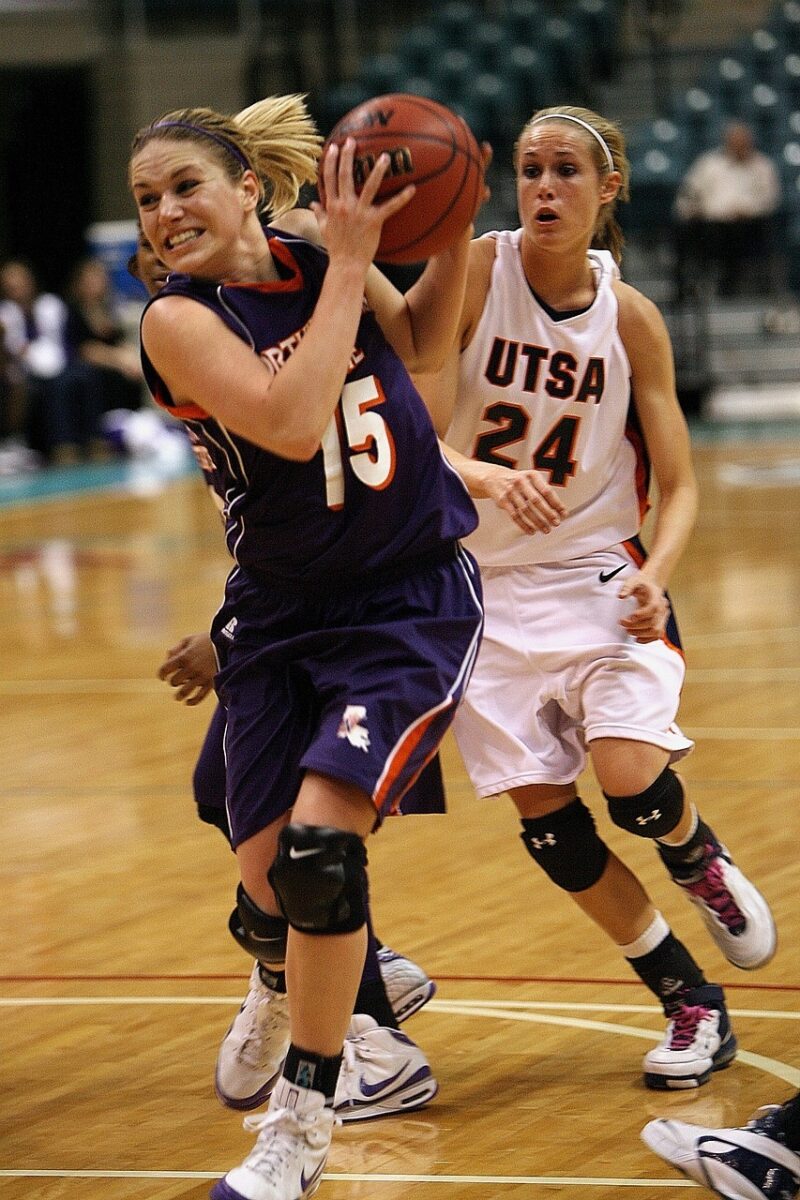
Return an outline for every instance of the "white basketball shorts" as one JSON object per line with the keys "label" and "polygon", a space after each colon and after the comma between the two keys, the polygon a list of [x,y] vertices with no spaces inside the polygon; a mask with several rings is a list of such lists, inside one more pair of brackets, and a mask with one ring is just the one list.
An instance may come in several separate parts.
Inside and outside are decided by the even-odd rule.
{"label": "white basketball shorts", "polygon": [[638,568],[630,552],[622,545],[571,561],[482,570],[486,629],[473,674],[453,725],[456,740],[476,793],[486,797],[529,784],[574,782],[586,766],[586,746],[595,738],[616,738],[647,742],[670,752],[672,763],[688,754],[694,745],[675,724],[685,669],[676,629],[670,639],[640,645],[618,624],[636,605],[632,599],[619,600],[618,591],[624,579]]}

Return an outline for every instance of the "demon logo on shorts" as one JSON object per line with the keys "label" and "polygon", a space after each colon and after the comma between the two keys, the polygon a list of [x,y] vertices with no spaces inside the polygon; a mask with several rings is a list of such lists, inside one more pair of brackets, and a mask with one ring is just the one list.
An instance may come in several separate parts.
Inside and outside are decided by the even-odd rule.
{"label": "demon logo on shorts", "polygon": [[369,731],[361,723],[366,721],[366,707],[359,705],[347,705],[337,731],[337,737],[348,740],[350,744],[366,753],[370,745]]}

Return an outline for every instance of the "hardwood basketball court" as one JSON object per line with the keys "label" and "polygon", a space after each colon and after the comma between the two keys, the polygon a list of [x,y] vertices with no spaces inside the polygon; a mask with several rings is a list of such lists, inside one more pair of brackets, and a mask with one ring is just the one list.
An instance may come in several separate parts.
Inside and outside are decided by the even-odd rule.
{"label": "hardwood basketball court", "polygon": [[[488,1200],[563,1197],[567,1200],[676,1200],[692,1187],[642,1146],[638,1130],[652,1116],[671,1115],[708,1125],[741,1124],[756,1106],[786,1098],[800,1083],[800,974],[797,853],[800,825],[800,441],[697,444],[703,506],[691,549],[671,589],[689,661],[680,724],[699,743],[681,771],[704,814],[772,903],[781,939],[777,956],[767,968],[749,975],[727,965],[649,847],[611,827],[595,783],[588,776],[582,791],[608,841],[635,870],[712,981],[724,983],[741,1049],[738,1061],[695,1093],[650,1093],[641,1084],[640,1058],[664,1033],[662,1013],[601,933],[535,869],[519,843],[510,801],[476,801],[451,741],[444,748],[450,811],[446,817],[392,820],[369,845],[377,931],[388,944],[419,961],[438,982],[437,998],[403,1028],[426,1049],[441,1093],[425,1111],[337,1129],[319,1200]],[[181,478],[0,506],[0,702],[3,711],[0,844],[5,918],[0,935],[3,1062],[0,1198],[11,1200],[198,1200],[253,1144],[238,1115],[218,1106],[211,1083],[218,1044],[246,990],[250,964],[226,932],[238,874],[223,838],[195,818],[189,781],[213,702],[187,710],[154,675],[164,650],[184,634],[205,629],[218,603],[228,565],[214,511],[197,476]]]}

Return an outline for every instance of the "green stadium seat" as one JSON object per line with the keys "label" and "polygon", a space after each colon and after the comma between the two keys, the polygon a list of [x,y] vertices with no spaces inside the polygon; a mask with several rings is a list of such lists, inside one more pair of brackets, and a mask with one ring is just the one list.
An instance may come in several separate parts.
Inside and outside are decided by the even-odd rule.
{"label": "green stadium seat", "polygon": [[791,53],[782,58],[776,78],[775,85],[780,91],[784,92],[791,107],[800,109],[800,54]]}
{"label": "green stadium seat", "polygon": [[731,55],[723,55],[712,67],[706,77],[709,90],[718,97],[722,108],[729,116],[741,116],[746,96],[755,84],[755,79],[745,59]]}
{"label": "green stadium seat", "polygon": [[800,53],[800,2],[796,0],[785,0],[773,9],[768,21],[767,26],[787,52]]}
{"label": "green stadium seat", "polygon": [[455,48],[443,51],[436,63],[432,65],[431,77],[445,96],[452,100],[460,99],[466,97],[476,73],[476,66],[471,57],[463,50]]}
{"label": "green stadium seat", "polygon": [[327,134],[339,120],[349,111],[373,95],[359,80],[343,83],[328,90],[322,98],[321,103],[322,111],[319,119],[322,132]]}
{"label": "green stadium seat", "polygon": [[686,131],[687,151],[690,159],[718,144],[727,117],[721,106],[719,99],[705,88],[696,86],[679,95],[674,103],[671,115],[675,122]]}
{"label": "green stadium seat", "polygon": [[631,160],[631,201],[620,209],[620,220],[626,232],[639,234],[654,238],[667,234],[673,225],[672,211],[674,200],[683,175],[683,169],[680,161],[659,148],[651,148],[642,155]]}
{"label": "green stadium seat", "polygon": [[480,18],[479,12],[475,5],[469,3],[465,0],[450,0],[435,12],[434,22],[446,45],[453,48],[464,48],[468,42],[472,28]]}
{"label": "green stadium seat", "polygon": [[520,99],[515,89],[504,76],[488,72],[482,72],[474,78],[469,94],[469,100],[475,114],[476,126],[472,129],[478,140],[487,140],[494,144],[503,143],[508,140],[510,132],[515,134],[523,124],[525,118]]}
{"label": "green stadium seat", "polygon": [[545,22],[540,45],[551,60],[554,87],[557,92],[553,101],[580,104],[589,102],[590,52],[588,41],[577,24],[562,17],[553,17]]}
{"label": "green stadium seat", "polygon": [[612,0],[577,0],[570,12],[572,18],[581,30],[589,48],[590,66],[593,76],[608,81],[613,77],[617,64],[620,40],[620,16],[617,4]]}
{"label": "green stadium seat", "polygon": [[515,89],[523,109],[522,118],[524,123],[536,110],[552,103],[554,96],[551,62],[540,49],[525,44],[516,44],[509,50],[505,66],[505,72],[510,82]]}
{"label": "green stadium seat", "polygon": [[785,99],[775,88],[765,83],[757,83],[744,98],[741,108],[742,117],[751,125],[757,145],[764,152],[772,155],[780,151],[788,109]]}
{"label": "green stadium seat", "polygon": [[749,64],[753,75],[758,82],[773,84],[780,71],[784,51],[778,39],[768,28],[757,28],[742,44],[743,56]]}
{"label": "green stadium seat", "polygon": [[464,47],[475,61],[479,69],[491,72],[503,72],[511,42],[508,32],[502,23],[495,21],[478,21],[471,29]]}
{"label": "green stadium seat", "polygon": [[359,80],[372,95],[379,95],[400,90],[399,86],[400,82],[407,74],[407,69],[403,60],[399,55],[390,53],[372,55],[362,62],[358,75]]}
{"label": "green stadium seat", "polygon": [[540,36],[543,22],[543,10],[541,4],[534,0],[507,0],[501,12],[500,18],[508,33],[510,42],[517,44],[535,44]]}
{"label": "green stadium seat", "polygon": [[407,70],[413,74],[429,75],[433,65],[448,47],[439,30],[430,24],[420,24],[410,28],[397,44],[396,51],[404,62]]}
{"label": "green stadium seat", "polygon": [[409,75],[401,79],[397,90],[403,92],[422,97],[441,103],[446,103],[446,98],[440,87],[429,76],[417,75]]}

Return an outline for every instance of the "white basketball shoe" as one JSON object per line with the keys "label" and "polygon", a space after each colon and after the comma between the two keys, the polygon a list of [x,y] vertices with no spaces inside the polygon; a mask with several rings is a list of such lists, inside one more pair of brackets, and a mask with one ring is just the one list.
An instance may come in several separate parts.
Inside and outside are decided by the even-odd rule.
{"label": "white basketball shoe", "polygon": [[738,1048],[727,1013],[722,988],[707,984],[682,991],[671,1014],[663,1041],[645,1055],[643,1062],[645,1085],[656,1090],[688,1089],[700,1087],[710,1079],[713,1072],[727,1067],[735,1056]]}
{"label": "white basketball shoe", "polygon": [[382,978],[396,1021],[401,1023],[418,1011],[432,998],[436,991],[436,985],[419,965],[386,946],[382,946],[377,953]]}
{"label": "white basketball shoe", "polygon": [[777,933],[772,913],[764,897],[733,862],[727,849],[711,834],[702,858],[695,864],[671,864],[666,855],[661,855],[674,882],[678,884],[697,908],[708,932],[730,963],[744,970],[756,969],[768,963],[774,955],[777,947]]}
{"label": "white basketball shoe", "polygon": [[241,1008],[222,1041],[218,1055],[215,1074],[215,1092],[222,1105],[239,1110],[250,1110],[262,1104],[270,1094],[280,1073],[290,1042],[288,1000],[286,994],[273,991],[260,979],[259,964],[255,963],[251,974],[249,989]]}
{"label": "white basketball shoe", "polygon": [[332,1108],[325,1107],[323,1093],[297,1087],[281,1077],[276,1084],[266,1113],[245,1118],[245,1128],[259,1133],[255,1146],[240,1166],[234,1168],[215,1184],[210,1194],[212,1200],[302,1200],[313,1195],[319,1186],[330,1146],[335,1118]]}
{"label": "white basketball shoe", "polygon": [[438,1092],[438,1084],[422,1051],[406,1035],[395,1029],[380,1027],[372,1017],[356,1013],[351,1021],[343,1051],[343,1059],[334,1100],[334,1112],[340,1121],[349,1122],[413,1111],[426,1105]]}

